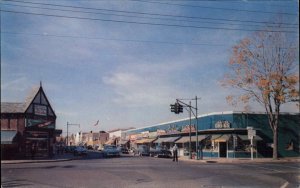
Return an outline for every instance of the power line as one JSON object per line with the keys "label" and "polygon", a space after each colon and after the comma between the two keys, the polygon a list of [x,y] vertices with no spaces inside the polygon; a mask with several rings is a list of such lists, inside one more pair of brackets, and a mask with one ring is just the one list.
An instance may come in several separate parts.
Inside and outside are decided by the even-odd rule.
{"label": "power line", "polygon": [[225,30],[244,31],[255,31],[274,32],[279,32],[292,33],[296,33],[296,31],[276,30],[270,30],[252,29],[248,29],[228,28],[216,27],[196,26],[189,25],[169,24],[156,23],[146,22],[128,21],[116,20],[108,19],[92,18],[84,17],[68,16],[49,14],[37,13],[33,13],[17,11],[13,11],[0,9],[0,11],[4,12],[13,13],[24,14],[40,16],[55,17],[60,18],[77,19],[86,20],[99,21],[110,22],[121,23],[136,24],[145,25],[160,26],[177,27],[186,28],[205,29],[210,29]]}
{"label": "power line", "polygon": [[267,22],[263,22],[246,20],[229,19],[217,18],[202,17],[190,16],[177,15],[167,14],[150,13],[133,11],[129,11],[117,10],[109,9],[97,8],[83,7],[66,5],[62,5],[46,3],[41,3],[25,1],[13,0],[2,0],[5,1],[15,2],[29,4],[34,4],[50,6],[63,7],[80,9],[97,10],[113,12],[117,12],[134,14],[145,15],[157,16],[170,17],[188,18],[191,19],[203,19],[221,21],[240,22],[254,23],[265,24],[270,24],[293,25],[297,26],[299,24],[285,23],[272,22],[274,23]]}
{"label": "power line", "polygon": [[[124,15],[108,13],[96,12],[86,11],[72,10],[53,8],[44,7],[40,7],[25,5],[20,5],[10,4],[4,3],[6,4],[1,3],[4,5],[21,7],[25,7],[32,8],[50,10],[55,10],[62,11],[73,12],[86,13],[93,14],[108,15],[124,17],[137,18],[141,18],[158,20],[175,21],[180,21],[198,23],[217,24],[225,25],[229,25],[248,26],[254,26],[261,27],[261,25],[249,24],[241,24],[229,23],[215,22],[211,22],[195,20],[186,20],[180,19],[162,18],[158,18],[143,16],[139,16]],[[280,27],[283,28],[299,28],[297,27]],[[272,27],[276,27],[274,26],[269,26]]]}
{"label": "power line", "polygon": [[46,33],[45,34],[33,33],[27,33],[11,32],[1,31],[1,34],[20,35],[27,35],[45,37],[49,37],[64,38],[68,38],[87,39],[100,40],[117,41],[126,42],[145,43],[156,43],[161,44],[180,45],[186,45],[205,46],[226,46],[223,44],[218,44],[200,43],[191,43],[177,42],[159,41],[141,40],[127,39],[109,38],[98,37],[80,36],[61,35],[50,34]]}
{"label": "power line", "polygon": [[130,0],[132,1],[148,3],[155,4],[160,4],[176,6],[191,7],[198,8],[213,9],[218,10],[233,11],[246,12],[255,13],[272,14],[282,14],[292,16],[297,16],[297,14],[288,13],[282,12],[269,12],[265,11],[251,10],[244,10],[240,9],[226,8],[214,7],[195,5],[188,5],[172,3],[164,2],[153,1],[139,0]]}

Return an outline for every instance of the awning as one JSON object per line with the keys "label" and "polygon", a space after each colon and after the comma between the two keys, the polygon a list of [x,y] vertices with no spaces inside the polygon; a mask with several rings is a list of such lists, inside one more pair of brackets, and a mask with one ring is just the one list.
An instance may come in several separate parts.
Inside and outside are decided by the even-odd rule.
{"label": "awning", "polygon": [[224,142],[228,141],[231,136],[231,134],[224,134],[222,135],[212,135],[211,140],[214,140],[216,142]]}
{"label": "awning", "polygon": [[17,131],[13,130],[1,130],[1,144],[13,144],[14,139],[17,133]]}
{"label": "awning", "polygon": [[[238,135],[239,138],[244,141],[246,140],[250,140],[248,137],[248,135]],[[258,137],[257,135],[253,137],[253,140],[260,141],[264,140],[259,136]]]}
{"label": "awning", "polygon": [[[178,140],[174,143],[186,143],[190,141],[190,137],[189,136],[185,136],[183,137],[182,137]],[[208,136],[206,135],[198,135],[198,142],[199,142],[206,138]],[[195,136],[191,136],[191,142],[197,142],[197,137]]]}
{"label": "awning", "polygon": [[62,134],[62,130],[60,129],[55,129],[54,132],[55,136],[60,136]]}
{"label": "awning", "polygon": [[181,137],[165,137],[161,138],[159,138],[153,143],[172,143],[179,139]]}
{"label": "awning", "polygon": [[145,144],[153,142],[156,138],[148,138],[146,139],[137,140],[136,139],[135,144]]}
{"label": "awning", "polygon": [[30,140],[38,140],[36,141],[48,140],[48,138],[40,138],[30,137],[25,139]]}

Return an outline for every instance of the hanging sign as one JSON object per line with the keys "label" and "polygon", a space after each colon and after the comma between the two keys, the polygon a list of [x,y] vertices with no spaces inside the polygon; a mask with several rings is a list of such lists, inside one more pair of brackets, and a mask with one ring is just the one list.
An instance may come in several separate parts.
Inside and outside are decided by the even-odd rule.
{"label": "hanging sign", "polygon": [[34,113],[35,115],[39,115],[46,116],[47,114],[47,106],[41,105],[34,105]]}

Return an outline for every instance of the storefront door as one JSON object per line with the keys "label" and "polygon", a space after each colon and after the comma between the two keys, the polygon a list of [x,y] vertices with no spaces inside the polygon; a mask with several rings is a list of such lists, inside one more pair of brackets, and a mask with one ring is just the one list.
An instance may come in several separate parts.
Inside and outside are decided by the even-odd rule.
{"label": "storefront door", "polygon": [[219,157],[227,157],[227,146],[226,142],[219,142]]}

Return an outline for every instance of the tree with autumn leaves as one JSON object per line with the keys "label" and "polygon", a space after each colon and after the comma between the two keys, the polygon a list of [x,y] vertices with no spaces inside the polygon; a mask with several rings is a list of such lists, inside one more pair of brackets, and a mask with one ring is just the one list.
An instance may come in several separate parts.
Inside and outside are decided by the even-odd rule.
{"label": "tree with autumn leaves", "polygon": [[299,59],[298,55],[299,51],[298,40],[297,35],[279,31],[260,31],[242,40],[232,48],[232,54],[229,63],[229,67],[230,71],[224,75],[224,78],[221,82],[223,86],[237,89],[239,90],[238,94],[228,96],[227,101],[234,105],[241,101],[247,108],[250,101],[255,101],[262,105],[264,108],[268,117],[269,124],[273,132],[273,159],[278,159],[278,130],[279,116],[281,107],[284,103],[295,102],[299,109]]}

